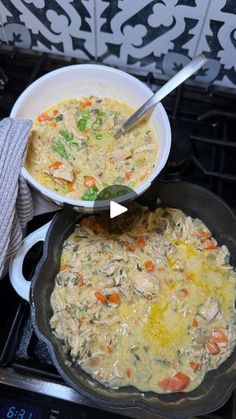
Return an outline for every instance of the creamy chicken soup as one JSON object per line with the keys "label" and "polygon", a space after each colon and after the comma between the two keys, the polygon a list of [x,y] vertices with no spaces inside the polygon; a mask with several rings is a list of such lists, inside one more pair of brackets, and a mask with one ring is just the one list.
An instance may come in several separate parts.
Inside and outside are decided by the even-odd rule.
{"label": "creamy chicken soup", "polygon": [[119,140],[115,140],[113,135],[121,124],[135,111],[123,103],[111,98],[100,99],[96,97],[68,99],[42,113],[35,119],[30,138],[25,166],[35,179],[46,187],[66,196],[73,198],[93,201],[101,190],[113,184],[126,185],[133,188],[145,181],[152,172],[158,157],[158,147],[156,135],[153,128],[147,121],[143,120]]}
{"label": "creamy chicken soup", "polygon": [[96,380],[109,387],[116,388],[130,384],[142,391],[166,392],[189,391],[199,386],[208,371],[216,368],[231,354],[236,342],[236,332],[235,295],[236,275],[229,263],[229,252],[225,245],[218,246],[207,227],[199,220],[186,216],[181,210],[168,208],[164,209],[159,208],[153,213],[144,208],[142,218],[138,226],[127,234],[110,236],[101,229],[93,217],[83,218],[71,236],[64,242],[60,270],[55,279],[55,287],[51,296],[51,304],[53,311],[51,326],[56,336],[63,344],[71,363],[76,363]]}

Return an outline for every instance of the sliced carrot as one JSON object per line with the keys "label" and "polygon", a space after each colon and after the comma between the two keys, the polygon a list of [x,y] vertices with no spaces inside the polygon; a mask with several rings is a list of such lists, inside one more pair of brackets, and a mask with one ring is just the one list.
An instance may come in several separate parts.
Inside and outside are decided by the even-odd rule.
{"label": "sliced carrot", "polygon": [[144,238],[138,238],[137,237],[136,242],[137,247],[142,248],[146,245],[146,242]]}
{"label": "sliced carrot", "polygon": [[84,109],[85,108],[90,107],[92,104],[93,103],[89,100],[87,100],[85,101],[80,104],[80,108]]}
{"label": "sliced carrot", "polygon": [[64,264],[61,266],[61,270],[66,270],[70,268],[70,265],[68,264]]}
{"label": "sliced carrot", "polygon": [[55,169],[59,168],[62,164],[62,162],[58,161],[53,162],[50,166],[50,168]]}
{"label": "sliced carrot", "polygon": [[203,247],[204,247],[205,250],[212,250],[216,248],[217,246],[217,245],[214,241],[209,239],[210,240],[206,240]]}
{"label": "sliced carrot", "polygon": [[181,372],[177,372],[174,376],[170,378],[166,378],[160,381],[160,385],[165,391],[176,392],[182,390],[184,390],[188,385],[190,381],[190,380],[189,376]]}
{"label": "sliced carrot", "polygon": [[212,328],[211,335],[211,339],[216,343],[227,343],[228,341],[228,339],[224,332],[219,328]]}
{"label": "sliced carrot", "polygon": [[169,378],[166,378],[162,379],[159,383],[159,384],[162,388],[164,391],[168,391],[170,386],[170,383],[171,379]]}
{"label": "sliced carrot", "polygon": [[116,293],[112,293],[114,294],[110,294],[107,298],[110,303],[116,303],[116,304],[120,303],[120,295]]}
{"label": "sliced carrot", "polygon": [[170,390],[173,392],[179,391],[185,389],[188,385],[190,381],[190,380],[189,376],[184,373],[180,372],[178,372],[171,378],[170,385]]}
{"label": "sliced carrot", "polygon": [[41,122],[46,121],[51,119],[49,115],[47,113],[43,113],[39,115],[38,116],[37,118],[39,122]]}
{"label": "sliced carrot", "polygon": [[88,188],[91,188],[95,186],[96,184],[96,179],[92,176],[86,176],[84,182],[84,186]]}
{"label": "sliced carrot", "polygon": [[107,302],[106,296],[103,294],[97,291],[96,293],[95,291],[95,295],[98,301],[99,301],[103,304],[105,305]]}
{"label": "sliced carrot", "polygon": [[132,372],[131,368],[126,368],[126,374],[128,378],[130,378],[132,373]]}
{"label": "sliced carrot", "polygon": [[107,352],[112,353],[113,351],[114,350],[112,345],[110,344],[108,344],[107,347]]}
{"label": "sliced carrot", "polygon": [[189,295],[189,291],[185,288],[184,289],[178,290],[176,293],[177,297],[181,298],[185,297]]}
{"label": "sliced carrot", "polygon": [[204,239],[210,239],[212,235],[211,232],[204,230],[203,230],[199,232],[199,236]]}
{"label": "sliced carrot", "polygon": [[206,348],[208,352],[212,355],[216,355],[220,353],[220,349],[218,345],[214,341],[210,340],[208,340],[206,344]]}
{"label": "sliced carrot", "polygon": [[193,362],[189,362],[191,363],[189,364],[192,369],[195,370],[199,370],[201,366],[199,363],[192,361]]}
{"label": "sliced carrot", "polygon": [[150,260],[151,261],[147,261],[144,266],[146,271],[149,272],[153,272],[155,269],[155,264]]}
{"label": "sliced carrot", "polygon": [[192,321],[192,326],[194,327],[198,327],[198,322],[196,318],[193,318]]}
{"label": "sliced carrot", "polygon": [[126,180],[130,180],[133,174],[133,172],[131,171],[126,171],[125,174],[125,178]]}
{"label": "sliced carrot", "polygon": [[163,267],[158,267],[155,269],[159,272],[165,272],[165,268]]}
{"label": "sliced carrot", "polygon": [[54,110],[52,111],[54,115],[56,115],[60,112],[56,109],[52,109]]}

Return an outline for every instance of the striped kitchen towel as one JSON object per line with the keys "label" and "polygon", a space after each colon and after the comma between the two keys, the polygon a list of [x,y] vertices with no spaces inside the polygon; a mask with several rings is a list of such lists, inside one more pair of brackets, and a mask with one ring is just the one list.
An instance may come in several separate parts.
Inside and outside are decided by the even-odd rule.
{"label": "striped kitchen towel", "polygon": [[7,272],[10,260],[14,255],[18,249],[24,236],[27,224],[33,217],[33,204],[30,190],[24,179],[20,174],[24,162],[26,151],[28,137],[32,124],[31,120],[18,120],[11,118],[5,118],[0,123],[0,278]]}

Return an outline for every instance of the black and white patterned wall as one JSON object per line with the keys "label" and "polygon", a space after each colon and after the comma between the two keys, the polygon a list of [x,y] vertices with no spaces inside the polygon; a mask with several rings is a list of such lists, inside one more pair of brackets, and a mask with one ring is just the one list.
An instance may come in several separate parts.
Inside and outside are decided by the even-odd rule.
{"label": "black and white patterned wall", "polygon": [[218,84],[236,88],[236,0],[10,0],[0,0],[0,42],[20,47],[66,55],[86,59],[93,59],[110,64],[121,65],[171,75],[179,69],[198,53],[204,52],[208,59],[208,63],[195,78],[200,81],[208,83],[213,82]]}

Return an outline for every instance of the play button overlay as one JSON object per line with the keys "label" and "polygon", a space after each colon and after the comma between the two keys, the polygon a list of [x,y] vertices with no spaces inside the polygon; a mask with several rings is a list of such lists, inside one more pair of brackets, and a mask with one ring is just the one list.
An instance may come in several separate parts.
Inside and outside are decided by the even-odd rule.
{"label": "play button overlay", "polygon": [[98,195],[94,203],[93,212],[96,216],[96,220],[100,225],[104,229],[110,233],[121,234],[130,230],[138,224],[141,218],[143,212],[143,208],[136,200],[138,196],[132,189],[124,185],[112,185],[102,190]]}
{"label": "play button overlay", "polygon": [[123,206],[124,205],[119,204],[114,201],[110,201],[110,218],[113,218],[118,216],[128,211],[128,208]]}

